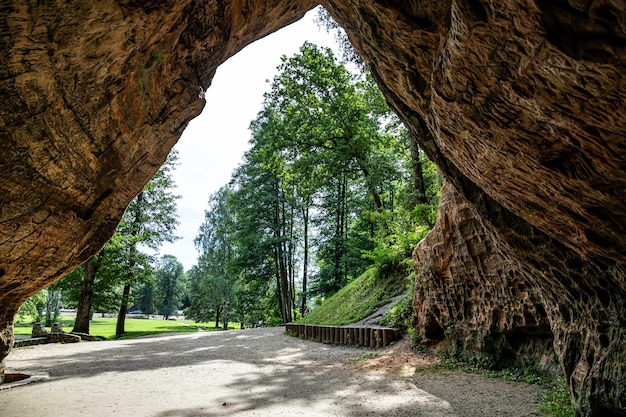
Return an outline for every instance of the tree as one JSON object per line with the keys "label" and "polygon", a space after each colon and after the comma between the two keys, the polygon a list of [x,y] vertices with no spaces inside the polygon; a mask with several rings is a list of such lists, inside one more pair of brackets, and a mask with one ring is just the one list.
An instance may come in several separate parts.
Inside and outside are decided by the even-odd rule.
{"label": "tree", "polygon": [[208,321],[212,315],[215,319],[215,327],[219,327],[220,317],[222,318],[226,330],[229,318],[229,314],[235,305],[236,276],[230,272],[230,263],[232,259],[234,249],[231,237],[233,233],[233,222],[232,213],[229,207],[229,199],[233,191],[227,187],[223,187],[209,198],[209,208],[205,212],[205,220],[201,226],[195,242],[199,255],[198,265],[193,267],[190,272],[191,302],[190,312],[192,317],[199,321]]}
{"label": "tree", "polygon": [[[270,92],[265,95],[264,109],[252,125],[253,137],[267,136],[272,138],[264,155],[275,152],[285,160],[283,174],[278,176],[296,191],[295,195],[303,197],[301,202],[313,201],[308,190],[315,189],[320,203],[318,207],[323,214],[316,217],[320,233],[318,240],[318,274],[310,292],[322,295],[331,294],[346,284],[349,278],[359,273],[365,267],[360,251],[371,249],[369,240],[373,235],[375,225],[352,221],[364,210],[383,211],[386,203],[382,195],[393,189],[392,181],[402,176],[400,167],[390,155],[399,146],[399,139],[383,129],[385,119],[374,105],[380,106],[380,100],[372,92],[373,81],[366,74],[354,75],[337,62],[330,49],[322,49],[306,42],[295,57],[283,59],[279,75],[275,78]],[[352,229],[359,224],[371,230],[369,235]],[[303,214],[308,230],[309,218],[306,210]],[[314,176],[305,176],[311,170]],[[315,170],[303,168],[317,166]],[[369,194],[369,199],[362,197]]]}
{"label": "tree", "polygon": [[[287,323],[307,311],[307,298],[311,295],[327,296],[334,293],[373,262],[384,263],[399,256],[406,256],[406,248],[417,243],[414,239],[421,235],[416,213],[428,213],[419,203],[428,194],[429,172],[419,159],[419,168],[412,162],[407,133],[390,109],[369,74],[361,67],[362,73],[352,73],[337,61],[330,51],[305,42],[298,54],[290,58],[284,57],[278,73],[264,97],[263,108],[251,124],[251,149],[245,154],[243,163],[234,173],[230,185],[212,197],[196,242],[200,253],[198,265],[190,272],[193,314],[219,316],[224,308],[221,300],[235,296],[235,310],[246,319],[255,316]],[[411,180],[413,173],[419,173],[422,181],[420,191]]]}
{"label": "tree", "polygon": [[89,333],[89,324],[94,310],[109,312],[119,308],[119,297],[120,277],[123,273],[124,249],[120,241],[121,237],[117,232],[98,254],[89,259],[86,263],[68,274],[55,284],[63,294],[64,301],[68,306],[76,307],[77,313],[74,325],[73,332]]}
{"label": "tree", "polygon": [[340,49],[344,61],[355,65],[367,74],[367,81],[371,87],[368,89],[371,107],[374,113],[380,117],[389,119],[389,125],[400,130],[400,135],[404,136],[409,147],[411,158],[411,164],[415,203],[424,205],[433,204],[426,193],[426,187],[422,164],[424,157],[421,152],[417,138],[409,134],[403,127],[397,115],[392,111],[378,87],[376,85],[373,78],[369,72],[365,70],[365,63],[353,48],[345,31],[335,22],[326,9],[318,8],[317,20],[318,26],[325,28],[327,31],[335,33],[335,39]]}
{"label": "tree", "polygon": [[268,138],[258,132],[255,136],[254,145],[244,158],[244,164],[236,171],[234,181],[238,187],[232,198],[232,206],[237,223],[234,239],[236,243],[236,257],[233,262],[236,274],[245,280],[272,282],[282,322],[289,322],[293,320],[294,301],[294,256],[293,227],[295,210],[285,190],[284,183],[277,174],[281,169],[282,160],[268,148],[263,147]]}
{"label": "tree", "polygon": [[155,289],[155,282],[152,280],[148,280],[148,281],[141,283],[136,291],[134,291],[134,297],[133,295],[134,303],[132,309],[140,311],[144,314],[146,318],[149,318],[151,314],[155,314],[157,313]]}
{"label": "tree", "polygon": [[26,316],[30,316],[34,321],[41,321],[43,316],[43,312],[45,307],[47,292],[45,289],[38,292],[32,296],[27,299],[20,307],[18,312],[18,316],[22,319]]}
{"label": "tree", "polygon": [[177,216],[176,201],[179,197],[172,192],[174,185],[171,174],[177,160],[177,155],[174,150],[169,155],[165,163],[137,196],[131,202],[123,216],[117,232],[124,247],[124,271],[122,279],[123,288],[116,329],[116,337],[122,335],[125,330],[125,318],[130,297],[132,284],[148,279],[151,275],[151,257],[140,251],[140,247],[144,246],[156,251],[163,242],[172,242],[178,238],[173,234],[178,223]]}
{"label": "tree", "polygon": [[85,263],[83,268],[78,270],[78,271],[82,272],[83,277],[79,299],[76,311],[76,317],[72,332],[77,332],[89,334],[89,325],[91,317],[91,311],[93,299],[93,287],[95,282],[95,278],[101,262],[102,255],[96,255],[92,257]]}
{"label": "tree", "polygon": [[184,281],[185,277],[183,265],[179,262],[175,256],[169,255],[164,255],[161,259],[156,272],[156,306],[159,314],[163,315],[166,320],[180,308],[184,290]]}

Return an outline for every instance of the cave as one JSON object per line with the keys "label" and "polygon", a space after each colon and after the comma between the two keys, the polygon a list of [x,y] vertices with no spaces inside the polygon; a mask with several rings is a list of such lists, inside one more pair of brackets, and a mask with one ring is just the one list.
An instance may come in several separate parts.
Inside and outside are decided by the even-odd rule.
{"label": "cave", "polygon": [[[384,95],[431,159],[436,162],[448,182],[435,228],[415,250],[417,331],[466,349],[523,354],[537,359],[552,355],[569,384],[578,416],[626,416],[626,180],[626,9],[622,3],[608,0],[464,0],[422,1],[322,0],[322,4],[347,33],[354,47],[370,68]],[[160,1],[109,0],[68,4],[59,0],[3,3],[0,18],[0,138],[0,361],[6,357],[13,343],[12,320],[21,302],[90,258],[111,236],[126,206],[160,166],[190,120],[200,113],[205,103],[197,92],[208,87],[217,67],[248,44],[296,20],[318,3],[313,1]]]}

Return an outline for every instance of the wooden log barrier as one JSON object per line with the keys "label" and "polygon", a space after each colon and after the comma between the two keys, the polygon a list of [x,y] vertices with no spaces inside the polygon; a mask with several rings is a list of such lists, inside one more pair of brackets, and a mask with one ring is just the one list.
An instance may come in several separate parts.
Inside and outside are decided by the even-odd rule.
{"label": "wooden log barrier", "polygon": [[362,346],[367,347],[381,347],[389,345],[401,337],[399,330],[387,327],[373,326],[324,326],[288,323],[286,326],[286,330],[289,335],[309,340],[319,341],[325,343]]}

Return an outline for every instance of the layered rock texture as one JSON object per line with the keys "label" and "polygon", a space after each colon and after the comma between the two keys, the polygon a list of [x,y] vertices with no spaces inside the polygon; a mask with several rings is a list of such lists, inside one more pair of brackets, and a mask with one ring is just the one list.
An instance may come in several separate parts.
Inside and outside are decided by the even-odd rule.
{"label": "layered rock texture", "polygon": [[559,372],[553,346],[554,339],[542,300],[530,278],[518,268],[518,263],[509,257],[492,230],[484,222],[470,203],[449,184],[444,184],[436,227],[419,244],[414,252],[416,275],[414,306],[419,320],[417,329],[423,343],[427,345],[444,345],[435,347],[469,355],[484,355],[498,366],[506,366],[522,364],[550,372]]}
{"label": "layered rock texture", "polygon": [[[437,226],[416,251],[418,327],[426,339],[446,338],[454,346],[491,352],[502,359],[521,355],[541,361],[554,354],[572,389],[581,416],[626,416],[626,19],[624,2],[610,0],[429,0],[421,1],[323,0],[323,4],[347,32],[356,49],[365,58],[387,98],[449,181]],[[278,0],[164,1],[105,0],[96,2],[4,1],[0,18],[0,294],[0,358],[6,357],[12,338],[11,321],[21,301],[90,257],[111,235],[126,205],[150,178],[189,122],[204,107],[199,88],[207,88],[217,66],[250,42],[300,17],[315,2]]]}

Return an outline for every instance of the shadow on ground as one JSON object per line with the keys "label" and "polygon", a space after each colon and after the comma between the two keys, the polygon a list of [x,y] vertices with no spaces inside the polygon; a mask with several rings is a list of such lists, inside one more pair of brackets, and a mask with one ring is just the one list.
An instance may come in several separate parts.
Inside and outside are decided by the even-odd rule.
{"label": "shadow on ground", "polygon": [[[413,377],[367,372],[354,366],[357,358],[371,350],[341,346],[330,346],[286,336],[282,327],[241,331],[205,332],[159,335],[130,340],[82,343],[71,345],[50,345],[14,350],[6,360],[9,368],[50,373],[50,381],[6,391],[0,404],[0,416],[44,415],[63,398],[63,413],[64,417],[81,416],[87,412],[100,416],[128,415],[157,417],[272,416],[414,416],[449,417],[461,415],[444,399],[449,397],[442,385],[432,387],[437,396],[418,388],[423,386]],[[475,416],[521,416],[529,414],[483,414]],[[460,384],[457,389],[466,389],[472,397],[472,386]]]}

